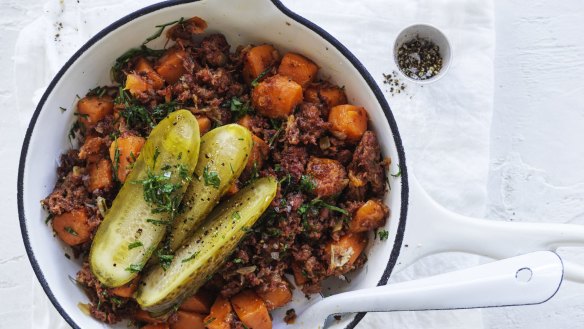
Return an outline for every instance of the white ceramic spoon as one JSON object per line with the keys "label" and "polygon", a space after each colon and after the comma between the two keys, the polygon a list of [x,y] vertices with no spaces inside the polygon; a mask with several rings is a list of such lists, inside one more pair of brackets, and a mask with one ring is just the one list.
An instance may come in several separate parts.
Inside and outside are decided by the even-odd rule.
{"label": "white ceramic spoon", "polygon": [[553,297],[562,283],[564,270],[562,261],[558,255],[549,251],[541,251],[494,262],[468,269],[417,280],[342,293],[315,301],[304,310],[297,310],[297,320],[285,328],[323,328],[328,315],[355,312],[383,312],[460,309],[528,305],[543,303]]}

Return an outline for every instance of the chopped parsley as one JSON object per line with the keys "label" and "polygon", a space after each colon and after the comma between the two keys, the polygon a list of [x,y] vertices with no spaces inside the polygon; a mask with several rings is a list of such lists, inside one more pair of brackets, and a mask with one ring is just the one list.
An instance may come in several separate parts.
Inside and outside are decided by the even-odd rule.
{"label": "chopped parsley", "polygon": [[65,228],[64,226],[64,230],[68,233],[74,236],[78,236],[78,233],[72,228],[68,226],[66,226]]}
{"label": "chopped parsley", "polygon": [[151,41],[156,39],[161,36],[161,35],[166,27],[169,26],[176,24],[181,24],[184,22],[184,18],[182,17],[178,20],[177,20],[163,24],[154,26],[159,29],[152,35],[147,38],[141,45],[145,45]]}
{"label": "chopped parsley", "polygon": [[77,137],[77,133],[78,134],[82,136],[84,135],[84,127],[82,123],[78,120],[74,122],[70,129],[68,135],[69,141],[71,144],[71,141]]}
{"label": "chopped parsley", "polygon": [[110,297],[110,302],[111,300],[112,304],[117,304],[115,305],[120,306],[122,304],[122,300],[116,297]]}
{"label": "chopped parsley", "polygon": [[393,177],[397,177],[396,178],[401,176],[401,168],[398,167],[398,172],[395,174],[389,174]]}
{"label": "chopped parsley", "polygon": [[271,66],[267,68],[262,72],[251,82],[251,86],[255,88],[259,83],[259,82],[272,68]]}
{"label": "chopped parsley", "polygon": [[300,188],[305,191],[310,192],[314,190],[316,186],[316,182],[314,179],[311,175],[302,175],[300,181]]}
{"label": "chopped parsley", "polygon": [[233,218],[231,219],[235,219],[237,220],[241,219],[241,217],[239,211],[234,211],[236,212],[233,212],[231,217]]}
{"label": "chopped parsley", "polygon": [[170,254],[166,254],[164,249],[159,249],[157,252],[157,258],[158,256],[160,266],[162,267],[165,272],[168,268],[169,268],[171,264],[173,259],[174,259],[174,255]]}
{"label": "chopped parsley", "polygon": [[389,232],[386,230],[380,230],[378,233],[378,235],[380,239],[380,241],[383,241],[388,239],[389,237]]}
{"label": "chopped parsley", "polygon": [[321,199],[320,198],[316,198],[307,203],[306,205],[306,203],[300,206],[298,210],[298,213],[303,216],[307,215],[308,211],[316,212],[318,210],[322,208],[326,208],[332,211],[340,213],[344,215],[349,215],[348,211],[342,208],[329,204],[325,202]]}
{"label": "chopped parsley", "polygon": [[127,63],[134,58],[138,56],[150,57],[154,57],[158,58],[162,56],[166,49],[151,49],[144,45],[140,46],[142,47],[136,48],[131,48],[116,59],[110,71],[110,75],[113,81],[122,82],[126,75],[121,71]]}
{"label": "chopped parsley", "polygon": [[229,104],[229,108],[233,114],[234,118],[235,122],[236,121],[240,118],[253,111],[252,107],[250,106],[249,102],[242,102],[239,98],[235,97],[233,97],[230,102]]}
{"label": "chopped parsley", "polygon": [[148,220],[145,220],[149,223],[156,225],[170,225],[170,221],[166,220],[146,219]]}
{"label": "chopped parsley", "polygon": [[134,241],[136,242],[133,242],[128,245],[128,249],[130,250],[135,248],[143,246],[142,242],[138,241]]}
{"label": "chopped parsley", "polygon": [[139,264],[132,264],[124,270],[132,273],[136,273],[141,271],[143,267],[143,265]]}
{"label": "chopped parsley", "polygon": [[234,258],[233,261],[233,263],[238,264],[242,263],[244,261],[240,258]]}
{"label": "chopped parsley", "polygon": [[118,147],[118,143],[116,138],[114,146],[115,147],[113,165],[113,176],[115,181],[118,181],[118,174],[120,159],[120,151]]}
{"label": "chopped parsley", "polygon": [[204,324],[204,326],[206,326],[213,322],[213,321],[217,319],[214,317],[212,317],[208,319]]}
{"label": "chopped parsley", "polygon": [[203,174],[204,182],[206,186],[212,186],[215,188],[219,188],[221,181],[219,176],[217,172],[215,171],[210,171],[207,164],[203,170]]}
{"label": "chopped parsley", "polygon": [[185,263],[195,259],[198,255],[200,252],[201,251],[196,251],[198,252],[195,252],[190,256],[189,257],[182,260],[181,263]]}

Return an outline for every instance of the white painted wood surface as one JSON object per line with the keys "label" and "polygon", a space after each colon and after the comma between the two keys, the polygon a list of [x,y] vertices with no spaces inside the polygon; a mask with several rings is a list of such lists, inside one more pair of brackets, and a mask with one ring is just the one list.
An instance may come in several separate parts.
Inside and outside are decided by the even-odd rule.
{"label": "white painted wood surface", "polygon": [[[488,216],[494,220],[513,220],[584,223],[584,145],[584,104],[581,99],[584,92],[584,38],[581,33],[584,29],[584,1],[570,0],[560,2],[515,0],[495,2],[496,31],[495,88],[493,121],[491,129],[491,168],[488,186],[489,199]],[[21,142],[24,133],[16,123],[19,119],[13,107],[17,98],[12,87],[14,77],[12,56],[14,43],[20,29],[43,12],[41,0],[0,0],[0,65],[3,77],[0,81],[0,107],[3,114],[0,120],[0,170],[6,177],[0,189],[3,214],[0,228],[0,328],[31,328],[33,275],[21,241],[16,210],[16,174]],[[584,327],[584,286],[567,283],[554,299],[543,305],[537,306],[486,311],[482,313],[482,327],[491,329],[548,328],[576,329]],[[410,328],[447,328],[436,315],[431,322],[411,322]],[[567,250],[562,254],[572,260],[584,262],[584,251]],[[475,324],[466,324],[467,328],[476,328]]]}

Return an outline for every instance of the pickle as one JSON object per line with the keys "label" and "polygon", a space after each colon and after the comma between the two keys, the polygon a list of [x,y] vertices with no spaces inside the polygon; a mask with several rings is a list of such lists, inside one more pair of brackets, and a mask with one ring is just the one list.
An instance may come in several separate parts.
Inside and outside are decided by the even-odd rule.
{"label": "pickle", "polygon": [[268,207],[276,194],[278,184],[275,179],[266,177],[256,180],[229,199],[219,204],[192,235],[185,242],[177,251],[169,267],[165,270],[159,266],[151,268],[143,277],[136,294],[136,299],[141,308],[150,312],[155,316],[160,316],[166,314],[183,301],[182,300],[198,290],[226,260],[246,233]]}
{"label": "pickle", "polygon": [[169,236],[171,252],[177,250],[186,238],[191,235],[200,223],[218,203],[220,199],[239,176],[244,169],[253,144],[251,133],[245,127],[235,124],[229,124],[212,130],[202,137],[199,157],[192,180],[183,198],[182,205],[183,212],[177,216]]}
{"label": "pickle", "polygon": [[98,229],[91,247],[89,259],[91,270],[101,283],[109,287],[120,286],[132,280],[144,266],[166,233],[166,228],[173,218],[197,163],[200,143],[200,134],[196,118],[188,110],[180,110],[172,113],[164,119],[152,130],[123,186],[114,200],[112,205]]}

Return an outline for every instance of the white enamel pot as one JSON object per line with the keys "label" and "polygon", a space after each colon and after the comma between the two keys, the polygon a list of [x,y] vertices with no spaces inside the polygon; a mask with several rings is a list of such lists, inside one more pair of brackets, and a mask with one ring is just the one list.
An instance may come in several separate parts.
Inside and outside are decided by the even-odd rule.
{"label": "white enamel pot", "polygon": [[[82,95],[95,86],[110,83],[109,68],[117,56],[131,47],[137,46],[152,33],[154,26],[183,17],[200,16],[209,23],[208,32],[222,32],[232,45],[271,43],[282,51],[294,51],[304,54],[320,65],[322,77],[331,77],[335,84],[344,85],[350,102],[364,106],[368,110],[371,127],[379,137],[383,154],[399,165],[401,176],[392,180],[391,190],[384,200],[392,212],[386,228],[390,233],[387,241],[372,240],[367,250],[368,262],[364,268],[350,275],[350,283],[336,281],[330,285],[330,293],[370,288],[386,284],[390,275],[427,255],[450,251],[461,251],[500,259],[539,250],[553,250],[561,246],[584,244],[584,227],[573,225],[531,224],[497,222],[467,218],[450,212],[440,207],[426,195],[409,172],[397,125],[382,92],[358,59],[333,37],[314,24],[288,10],[277,0],[205,0],[201,1],[168,1],[144,8],[123,18],[104,29],[81,47],[57,74],[42,97],[27,130],[21,153],[17,188],[19,216],[24,243],[33,268],[45,292],[60,313],[72,327],[85,329],[102,328],[126,328],[125,323],[109,327],[82,313],[77,305],[88,300],[83,291],[70,280],[80,268],[79,261],[65,258],[66,247],[55,238],[49,227],[44,224],[46,214],[38,202],[51,192],[56,180],[55,171],[59,155],[71,147],[66,134],[75,119],[72,111],[60,112],[59,107],[72,108],[77,94]],[[364,313],[346,315],[332,325],[336,328],[352,328],[363,318]],[[584,270],[576,265],[565,264],[565,278],[584,282]],[[287,308],[274,313],[274,327],[283,328],[282,314]],[[293,305],[299,305],[307,302],[297,291]],[[157,40],[149,45],[153,47],[163,47],[164,40]]]}

